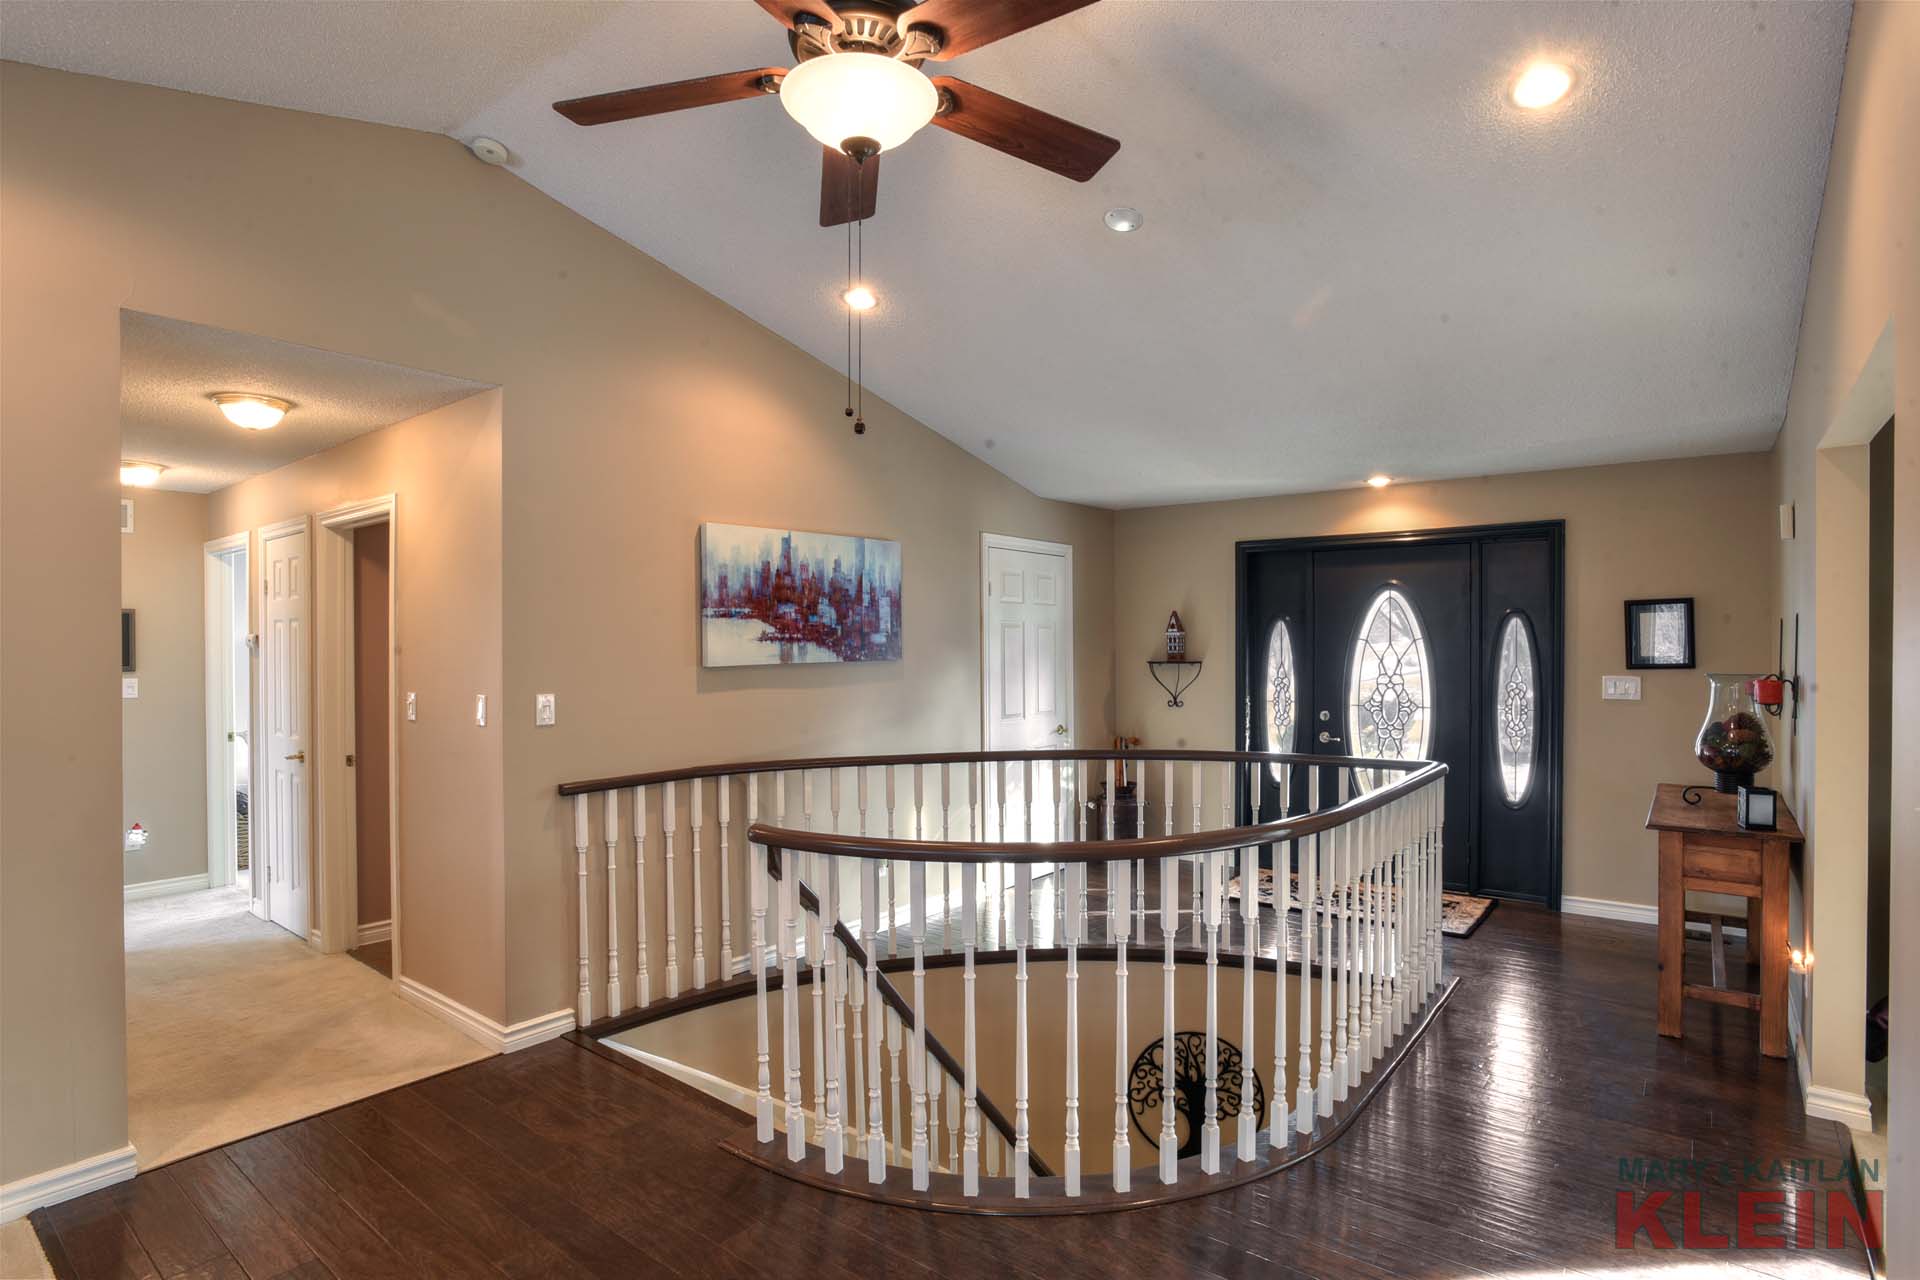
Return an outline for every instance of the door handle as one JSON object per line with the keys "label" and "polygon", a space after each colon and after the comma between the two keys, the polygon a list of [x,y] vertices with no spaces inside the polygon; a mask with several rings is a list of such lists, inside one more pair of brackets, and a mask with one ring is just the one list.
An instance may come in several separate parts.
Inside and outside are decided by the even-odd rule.
{"label": "door handle", "polygon": [[306,759],[304,750],[298,752],[286,755],[284,759],[290,761],[295,761],[304,763]]}
{"label": "door handle", "polygon": [[1332,735],[1326,730],[1322,730],[1318,734],[1317,738],[1318,742],[1324,744],[1341,742],[1341,739]]}

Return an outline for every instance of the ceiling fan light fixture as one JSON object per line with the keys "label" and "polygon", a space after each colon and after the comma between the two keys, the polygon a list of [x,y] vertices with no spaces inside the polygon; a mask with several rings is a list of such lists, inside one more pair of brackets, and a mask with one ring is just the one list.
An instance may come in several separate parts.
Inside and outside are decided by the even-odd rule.
{"label": "ceiling fan light fixture", "polygon": [[925,73],[900,60],[873,53],[841,52],[804,60],[780,80],[779,96],[788,114],[824,146],[840,151],[851,139],[870,139],[883,152],[902,144],[932,120],[939,106],[939,93]]}
{"label": "ceiling fan light fixture", "polygon": [[210,396],[222,413],[233,425],[250,430],[265,430],[277,426],[292,406],[290,402],[273,397],[249,393],[220,392]]}
{"label": "ceiling fan light fixture", "polygon": [[162,464],[140,461],[122,460],[119,471],[120,482],[123,486],[136,487],[151,487],[156,483],[160,476],[167,468]]}

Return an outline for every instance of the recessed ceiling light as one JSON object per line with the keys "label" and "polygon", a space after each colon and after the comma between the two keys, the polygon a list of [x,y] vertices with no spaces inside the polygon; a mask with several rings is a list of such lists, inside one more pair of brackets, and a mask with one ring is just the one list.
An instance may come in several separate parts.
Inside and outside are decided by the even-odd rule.
{"label": "recessed ceiling light", "polygon": [[1529,109],[1542,109],[1560,101],[1570,90],[1573,78],[1570,70],[1562,64],[1540,61],[1529,65],[1515,82],[1512,91],[1512,99],[1519,106]]}
{"label": "recessed ceiling light", "polygon": [[1366,483],[1370,486],[1377,489],[1386,487],[1392,483],[1392,477],[1377,473],[1368,477]]}
{"label": "recessed ceiling light", "polygon": [[1104,216],[1105,225],[1114,232],[1127,233],[1139,229],[1143,224],[1143,216],[1139,210],[1131,207],[1117,207],[1107,211]]}
{"label": "recessed ceiling light", "polygon": [[149,487],[155,484],[160,476],[167,469],[163,464],[129,460],[123,460],[120,465],[120,481],[122,485],[134,487]]}
{"label": "recessed ceiling light", "polygon": [[873,309],[877,304],[877,295],[870,287],[863,284],[857,284],[845,291],[842,296],[843,301],[851,310],[864,312]]}
{"label": "recessed ceiling light", "polygon": [[266,430],[278,425],[292,406],[290,402],[273,397],[248,393],[221,392],[209,397],[217,404],[224,415],[234,425],[251,430]]}

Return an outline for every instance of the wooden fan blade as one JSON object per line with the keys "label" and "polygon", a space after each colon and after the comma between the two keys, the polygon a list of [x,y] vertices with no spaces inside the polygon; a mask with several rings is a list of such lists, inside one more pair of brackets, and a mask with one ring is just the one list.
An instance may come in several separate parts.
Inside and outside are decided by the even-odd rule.
{"label": "wooden fan blade", "polygon": [[933,123],[947,130],[1079,182],[1089,181],[1120,148],[1119,141],[953,77],[932,77],[936,87],[943,91],[947,108],[934,117]]}
{"label": "wooden fan blade", "polygon": [[823,147],[823,161],[820,212],[820,226],[829,227],[873,217],[876,211],[879,156],[871,156],[861,165],[841,151]]}
{"label": "wooden fan blade", "polygon": [[901,16],[907,28],[932,27],[939,29],[944,44],[934,58],[943,61],[1088,6],[1097,0],[924,0]]}
{"label": "wooden fan blade", "polygon": [[823,0],[756,0],[760,7],[789,28],[793,27],[796,15],[804,13],[813,15],[829,26],[836,26],[838,21],[830,6]]}
{"label": "wooden fan blade", "polygon": [[595,125],[768,95],[764,82],[770,76],[775,82],[786,73],[786,68],[766,67],[671,83],[630,89],[556,102],[553,109],[578,125]]}

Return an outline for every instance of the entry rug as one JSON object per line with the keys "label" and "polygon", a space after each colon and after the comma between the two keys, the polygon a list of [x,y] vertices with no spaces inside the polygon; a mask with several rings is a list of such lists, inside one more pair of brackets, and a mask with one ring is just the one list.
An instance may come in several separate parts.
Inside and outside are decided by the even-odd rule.
{"label": "entry rug", "polygon": [[[1465,938],[1474,932],[1498,903],[1493,899],[1445,891],[1442,895],[1442,932],[1448,936]],[[1261,868],[1258,872],[1257,886],[1259,906],[1269,908],[1275,907],[1271,868]],[[1289,912],[1300,912],[1298,873],[1290,873]],[[1241,895],[1241,879],[1237,876],[1230,880],[1225,893],[1230,900],[1238,900]],[[1316,910],[1322,908],[1324,899],[1317,894],[1315,904]]]}

